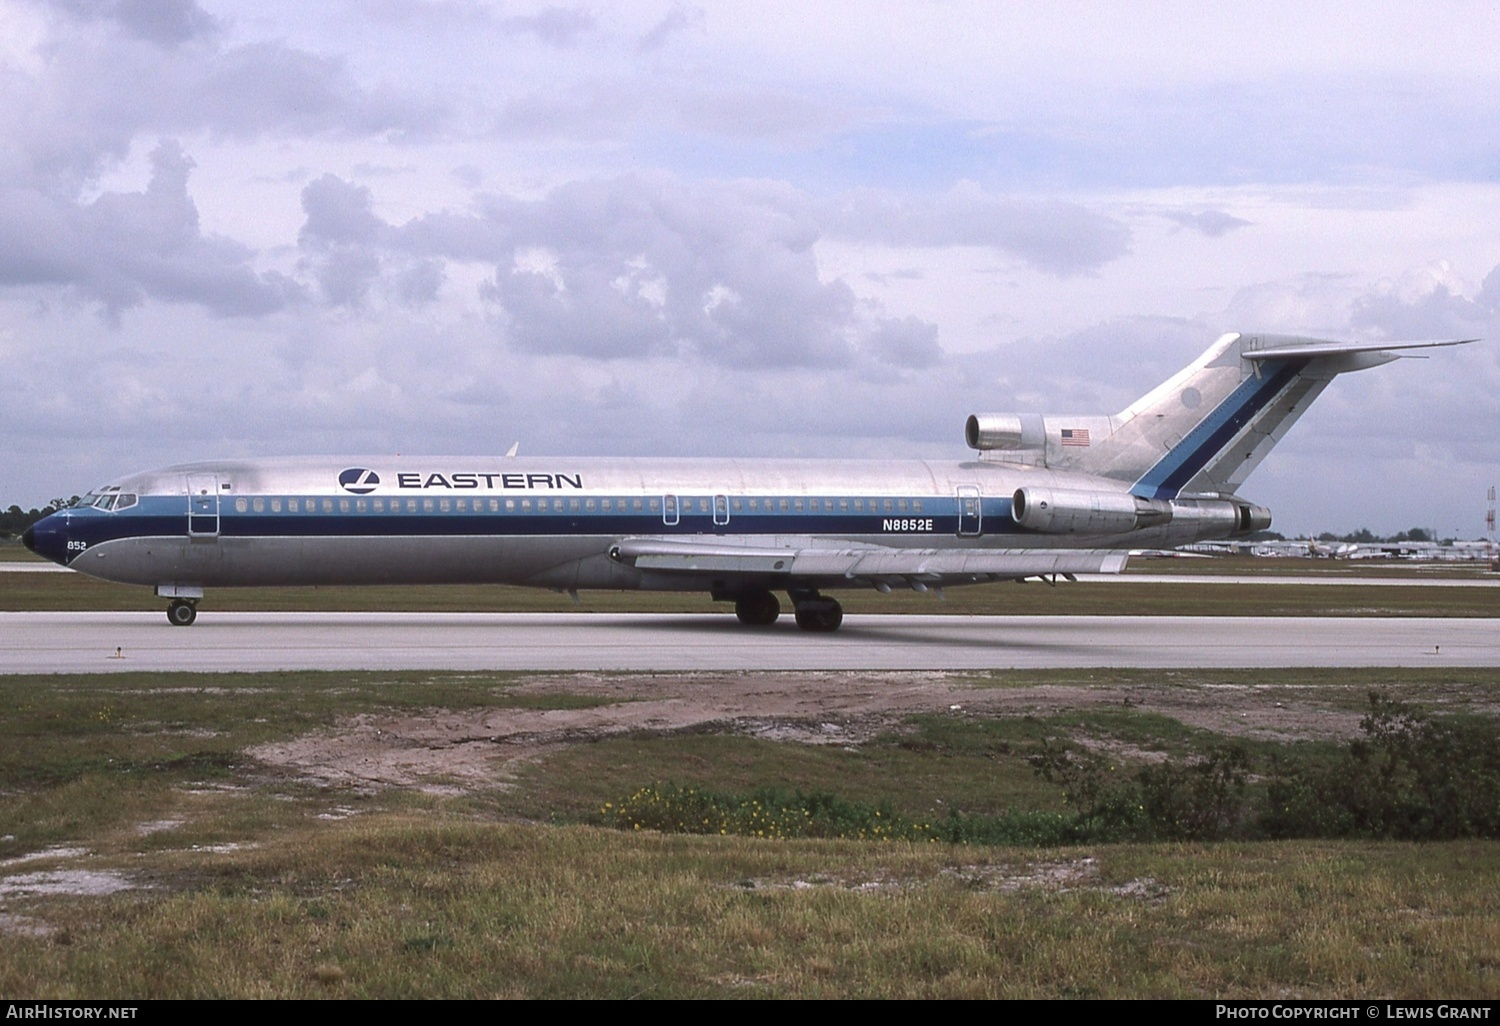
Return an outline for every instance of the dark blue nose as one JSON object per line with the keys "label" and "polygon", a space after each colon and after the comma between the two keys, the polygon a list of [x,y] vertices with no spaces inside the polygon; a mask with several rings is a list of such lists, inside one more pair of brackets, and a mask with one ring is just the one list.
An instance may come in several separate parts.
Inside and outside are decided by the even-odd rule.
{"label": "dark blue nose", "polygon": [[70,557],[77,554],[68,550],[68,519],[62,516],[54,514],[44,518],[22,533],[22,543],[34,553],[59,564],[66,565]]}

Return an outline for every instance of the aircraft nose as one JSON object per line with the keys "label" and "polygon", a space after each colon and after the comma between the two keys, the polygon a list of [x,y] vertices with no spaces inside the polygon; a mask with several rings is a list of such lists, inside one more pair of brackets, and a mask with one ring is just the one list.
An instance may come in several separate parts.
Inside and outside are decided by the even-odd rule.
{"label": "aircraft nose", "polygon": [[32,525],[22,535],[22,543],[31,551],[49,560],[64,565],[68,563],[67,533],[65,520],[57,515],[51,515]]}

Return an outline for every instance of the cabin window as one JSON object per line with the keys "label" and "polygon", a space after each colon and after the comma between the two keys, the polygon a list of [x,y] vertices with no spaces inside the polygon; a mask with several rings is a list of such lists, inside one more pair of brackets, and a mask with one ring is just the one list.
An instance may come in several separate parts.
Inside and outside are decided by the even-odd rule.
{"label": "cabin window", "polygon": [[[580,500],[576,499],[569,500],[569,507],[574,513],[580,510]],[[561,507],[559,501],[559,510]]]}
{"label": "cabin window", "polygon": [[661,501],[656,498],[651,498],[649,501],[649,510],[652,512],[659,512],[661,505]]}
{"label": "cabin window", "polygon": [[639,497],[635,497],[632,502],[632,509],[639,512],[643,510],[643,500]]}
{"label": "cabin window", "polygon": [[499,500],[495,498],[490,498],[488,501],[488,507],[490,512],[499,512],[500,507]]}
{"label": "cabin window", "polygon": [[257,497],[252,502],[252,510],[256,513],[261,513],[265,512],[266,505],[264,499]]}
{"label": "cabin window", "polygon": [[906,499],[899,499],[897,502],[897,507],[898,511],[904,513],[908,511],[908,503]]}
{"label": "cabin window", "polygon": [[447,513],[451,511],[452,505],[451,500],[444,498],[439,500],[439,510],[444,513]]}
{"label": "cabin window", "polygon": [[351,507],[351,503],[349,499],[339,499],[339,512],[346,513],[350,512]]}
{"label": "cabin window", "polygon": [[462,498],[455,500],[457,512],[467,512],[467,500]]}
{"label": "cabin window", "polygon": [[853,500],[853,508],[854,512],[861,513],[863,512],[863,500],[857,498]]}
{"label": "cabin window", "polygon": [[505,508],[507,512],[514,511],[516,507],[516,503],[514,499],[505,499]]}
{"label": "cabin window", "polygon": [[613,510],[612,500],[608,498],[601,499],[601,511],[609,512]]}
{"label": "cabin window", "polygon": [[[596,500],[591,498],[586,500],[585,501],[585,507],[588,512],[593,512],[596,508]],[[577,500],[573,500],[574,508],[576,509]]]}
{"label": "cabin window", "polygon": [[248,500],[242,497],[235,500],[235,506],[236,512],[243,513],[248,511]]}
{"label": "cabin window", "polygon": [[372,500],[373,508],[374,512],[384,512],[384,504],[383,499],[377,498]]}
{"label": "cabin window", "polygon": [[840,512],[848,512],[850,507],[849,500],[847,499],[838,499],[838,507]]}
{"label": "cabin window", "polygon": [[521,508],[523,512],[530,512],[532,508],[532,504],[530,499],[523,499],[521,502]]}
{"label": "cabin window", "polygon": [[424,498],[422,501],[422,510],[426,513],[431,513],[436,509],[435,500],[428,498]]}
{"label": "cabin window", "polygon": [[883,508],[886,513],[894,512],[894,503],[892,499],[886,498],[883,503]]}
{"label": "cabin window", "polygon": [[368,502],[364,499],[357,499],[355,502],[355,508],[357,512],[363,513],[368,511]]}
{"label": "cabin window", "polygon": [[282,510],[282,500],[280,497],[276,497],[269,500],[271,511],[275,513],[280,513]]}
{"label": "cabin window", "polygon": [[800,498],[793,499],[793,507],[796,512],[804,512],[804,501]]}
{"label": "cabin window", "polygon": [[913,499],[911,505],[912,512],[919,513],[923,511],[922,501],[919,499]]}

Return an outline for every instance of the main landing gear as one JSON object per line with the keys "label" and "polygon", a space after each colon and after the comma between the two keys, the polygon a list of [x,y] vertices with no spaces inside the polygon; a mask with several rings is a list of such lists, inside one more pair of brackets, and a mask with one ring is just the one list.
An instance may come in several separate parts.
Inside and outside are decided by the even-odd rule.
{"label": "main landing gear", "polygon": [[740,623],[750,626],[768,626],[774,624],[778,618],[781,610],[780,603],[775,594],[769,591],[753,591],[740,596],[735,602],[735,611]]}
{"label": "main landing gear", "polygon": [[177,626],[191,626],[195,621],[197,615],[195,602],[182,599],[177,599],[170,603],[167,609],[167,618],[170,624]]}
{"label": "main landing gear", "polygon": [[[833,632],[842,624],[843,612],[840,603],[833,598],[822,596],[814,590],[797,590],[789,593],[795,612],[795,620],[799,628],[813,632]],[[770,626],[776,622],[781,612],[781,605],[775,594],[766,589],[742,593],[735,601],[735,612],[740,622],[748,626]]]}
{"label": "main landing gear", "polygon": [[799,628],[806,631],[829,633],[836,631],[842,623],[843,611],[840,603],[835,599],[812,593],[791,595],[795,606],[795,620]]}

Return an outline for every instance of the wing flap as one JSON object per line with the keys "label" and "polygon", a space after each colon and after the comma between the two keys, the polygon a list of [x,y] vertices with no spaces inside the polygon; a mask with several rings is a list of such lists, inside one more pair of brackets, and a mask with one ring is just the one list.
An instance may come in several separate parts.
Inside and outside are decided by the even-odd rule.
{"label": "wing flap", "polygon": [[803,578],[842,577],[851,580],[877,580],[891,578],[916,578],[938,580],[949,578],[1014,577],[1086,573],[1117,573],[1124,569],[1129,554],[1116,550],[1066,549],[979,549],[975,548],[913,549],[801,539],[799,543],[775,548],[736,544],[718,538],[699,541],[656,538],[624,539],[611,549],[613,557],[643,570],[692,574],[775,575]]}

